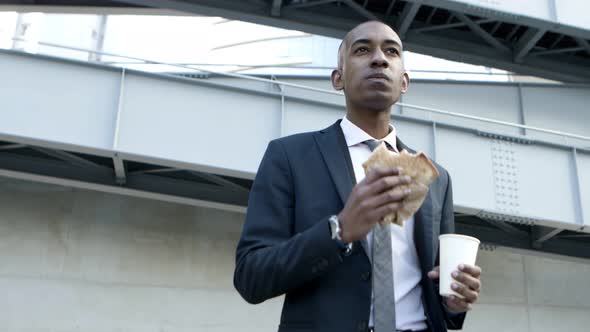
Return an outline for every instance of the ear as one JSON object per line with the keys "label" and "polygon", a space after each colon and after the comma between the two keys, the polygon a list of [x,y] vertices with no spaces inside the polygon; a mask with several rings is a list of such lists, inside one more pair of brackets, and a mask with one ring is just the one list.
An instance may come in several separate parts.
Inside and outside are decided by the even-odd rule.
{"label": "ear", "polygon": [[339,91],[344,89],[343,83],[342,80],[342,74],[340,70],[338,69],[334,69],[331,75],[331,79],[332,85],[334,89]]}
{"label": "ear", "polygon": [[408,89],[410,84],[410,80],[409,76],[407,72],[404,72],[402,79],[401,93],[406,93]]}

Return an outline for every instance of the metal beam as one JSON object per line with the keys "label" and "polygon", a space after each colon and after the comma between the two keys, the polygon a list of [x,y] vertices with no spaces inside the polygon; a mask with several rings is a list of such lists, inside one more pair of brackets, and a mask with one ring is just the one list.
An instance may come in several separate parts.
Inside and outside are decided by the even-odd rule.
{"label": "metal beam", "polygon": [[[466,23],[462,22],[455,22],[457,23],[452,23],[439,25],[431,26],[427,26],[419,28],[412,29],[412,32],[422,32],[420,33],[447,29],[459,27],[466,26]],[[477,23],[475,24],[480,24],[492,22],[495,20],[491,19],[480,19],[473,22]]]}
{"label": "metal beam", "polygon": [[536,44],[542,37],[545,34],[546,30],[539,29],[535,28],[529,28],[525,33],[520,39],[516,45],[514,49],[513,58],[515,62],[521,62],[526,55]]}
{"label": "metal beam", "polygon": [[529,54],[532,56],[548,55],[553,54],[567,53],[580,51],[585,49],[586,48],[580,46],[578,47],[571,47],[559,49],[555,49],[542,51],[532,52]]}
{"label": "metal beam", "polygon": [[581,39],[583,38],[576,37],[575,39],[578,44],[583,47],[586,51],[586,52],[590,54],[590,43],[585,39]]}
{"label": "metal beam", "polygon": [[437,10],[437,8],[435,7],[433,7],[427,18],[425,22],[426,24],[430,24],[431,21],[433,17]]}
{"label": "metal beam", "polygon": [[370,20],[379,20],[379,18],[374,14],[366,9],[362,6],[357,3],[353,0],[343,0],[343,2],[349,6],[351,8],[356,11],[363,16]]}
{"label": "metal beam", "polygon": [[11,150],[23,148],[27,146],[28,145],[22,144],[8,144],[4,145],[1,145],[0,147],[0,151],[5,150]]}
{"label": "metal beam", "polygon": [[422,4],[419,3],[406,3],[401,15],[400,18],[399,24],[397,24],[397,32],[400,38],[404,40],[407,32],[411,24],[419,10]]}
{"label": "metal beam", "polygon": [[129,172],[130,175],[140,174],[149,173],[162,173],[173,172],[183,170],[178,168],[163,167],[159,167],[159,168],[148,169]]}
{"label": "metal beam", "polygon": [[552,43],[549,48],[550,49],[554,49],[557,45],[558,43],[562,41],[565,36],[566,35],[559,35]]}
{"label": "metal beam", "polygon": [[389,17],[391,14],[393,9],[396,2],[396,0],[390,0],[390,3],[386,10],[385,15],[387,17]]}
{"label": "metal beam", "polygon": [[342,1],[340,0],[317,0],[315,1],[310,1],[306,2],[296,3],[289,4],[284,6],[284,8],[295,9],[312,7]]}
{"label": "metal beam", "polygon": [[89,168],[93,169],[113,171],[109,168],[104,166],[83,158],[67,152],[59,150],[53,150],[45,148],[39,147],[31,147],[35,150],[47,155],[67,162],[71,164],[76,166]]}
{"label": "metal beam", "polygon": [[491,224],[501,230],[507,233],[523,235],[527,235],[528,233],[515,227],[515,226],[511,225],[506,222],[498,220],[487,219],[483,219],[487,222]]}
{"label": "metal beam", "polygon": [[[248,197],[247,192],[231,190],[226,190],[223,186],[205,184],[148,174],[128,175],[125,187],[132,190],[137,190],[170,196],[177,196],[183,198],[193,199],[240,206],[246,206]],[[112,170],[106,169],[90,169],[69,164],[65,162],[25,156],[8,153],[1,153],[0,158],[0,175],[5,175],[11,172],[28,173],[32,176],[42,176],[74,181],[80,181],[102,186],[119,187],[112,175]]]}
{"label": "metal beam", "polygon": [[455,15],[462,21],[466,23],[471,30],[482,38],[488,43],[494,47],[499,50],[505,51],[509,51],[508,47],[507,47],[492,36],[479,25],[462,13],[456,12]]}
{"label": "metal beam", "polygon": [[340,0],[318,0],[316,1],[312,1],[304,2],[294,3],[287,5],[284,6],[284,8],[294,9],[303,8],[313,7],[335,2],[340,2]]}
{"label": "metal beam", "polygon": [[566,82],[586,83],[590,82],[590,67],[579,64],[572,64],[562,61],[532,57],[532,52],[524,63],[515,63],[512,59],[511,52],[503,52],[490,47],[478,47],[471,42],[462,40],[458,32],[454,33],[455,38],[417,33],[410,29],[404,43],[405,49],[414,52],[427,54],[449,60],[466,62],[510,71],[525,74]]}
{"label": "metal beam", "polygon": [[590,242],[585,236],[581,238],[569,239],[556,238],[551,241],[544,242],[542,248],[537,248],[533,247],[533,242],[531,235],[527,235],[512,233],[506,233],[501,230],[487,226],[479,218],[471,216],[465,217],[456,216],[456,233],[473,236],[478,238],[481,242],[509,248],[528,250],[534,253],[545,254],[552,254],[590,259],[590,250],[588,250]]}
{"label": "metal beam", "polygon": [[575,207],[576,221],[583,230],[585,226],[584,219],[584,211],[582,197],[582,187],[580,181],[580,171],[578,161],[577,149],[574,147],[571,154],[571,167],[573,178],[573,188],[575,200]]}
{"label": "metal beam", "polygon": [[198,172],[190,171],[191,174],[204,180],[209,181],[233,191],[245,192],[248,193],[249,189],[229,180],[217,175],[213,174]]}
{"label": "metal beam", "polygon": [[554,237],[563,231],[563,229],[546,227],[542,226],[533,226],[532,231],[532,246],[536,249],[542,248],[544,242]]}
{"label": "metal beam", "polygon": [[491,35],[493,36],[499,27],[501,26],[502,22],[500,21],[498,21],[493,27],[490,32]]}
{"label": "metal beam", "polygon": [[512,38],[520,28],[521,26],[516,24],[506,37],[505,40],[508,42],[510,42]]}
{"label": "metal beam", "polygon": [[271,11],[271,15],[277,17],[279,17],[281,14],[282,0],[273,0]]}
{"label": "metal beam", "polygon": [[177,196],[135,189],[123,186],[119,186],[95,183],[50,176],[36,174],[17,171],[8,170],[0,168],[0,176],[8,178],[44,183],[86,190],[91,190],[95,191],[146,199],[150,199],[185,205],[202,207],[242,213],[246,212],[246,206],[216,202],[205,200]]}
{"label": "metal beam", "polygon": [[118,154],[119,153],[115,153],[115,155],[113,158],[113,162],[115,173],[116,179],[116,183],[120,185],[122,185],[126,183],[126,175],[125,166],[123,162],[123,161]]}

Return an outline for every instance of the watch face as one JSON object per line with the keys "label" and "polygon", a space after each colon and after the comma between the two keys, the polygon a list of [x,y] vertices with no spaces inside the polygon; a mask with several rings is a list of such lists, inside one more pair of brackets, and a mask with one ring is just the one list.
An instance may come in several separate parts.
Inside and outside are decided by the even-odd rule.
{"label": "watch face", "polygon": [[331,235],[332,239],[339,239],[340,237],[339,231],[340,231],[337,218],[334,216],[333,216],[329,219],[330,225]]}

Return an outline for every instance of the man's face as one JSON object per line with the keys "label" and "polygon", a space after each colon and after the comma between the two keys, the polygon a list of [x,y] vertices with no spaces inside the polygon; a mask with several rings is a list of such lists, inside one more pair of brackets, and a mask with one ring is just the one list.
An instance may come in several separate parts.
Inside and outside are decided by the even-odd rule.
{"label": "man's face", "polygon": [[391,28],[384,24],[376,22],[368,22],[357,27],[348,34],[343,44],[340,53],[341,67],[332,74],[332,83],[337,90],[344,90],[347,102],[356,107],[378,110],[388,109],[399,100],[400,94],[406,91],[409,83],[409,78],[404,70],[402,60],[402,45],[399,37]]}

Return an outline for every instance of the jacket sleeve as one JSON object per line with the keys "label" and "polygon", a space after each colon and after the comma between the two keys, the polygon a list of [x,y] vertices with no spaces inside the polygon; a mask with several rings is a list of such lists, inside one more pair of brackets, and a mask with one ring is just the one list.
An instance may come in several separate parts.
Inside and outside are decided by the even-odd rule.
{"label": "jacket sleeve", "polygon": [[234,273],[234,286],[243,298],[250,303],[259,303],[273,297],[281,295],[314,279],[342,261],[341,250],[337,243],[331,239],[328,217],[318,221],[311,227],[300,233],[294,234],[295,224],[294,207],[295,203],[293,179],[289,161],[283,145],[280,141],[275,140],[270,143],[264,155],[249,195],[248,207],[241,237],[236,250],[236,265]]}
{"label": "jacket sleeve", "polygon": [[[453,207],[452,186],[451,179],[447,172],[448,181],[443,205],[440,234],[455,233],[454,212]],[[462,329],[463,324],[466,317],[466,313],[453,313],[448,311],[443,301],[443,297],[439,296],[445,319],[448,329],[455,330]]]}

